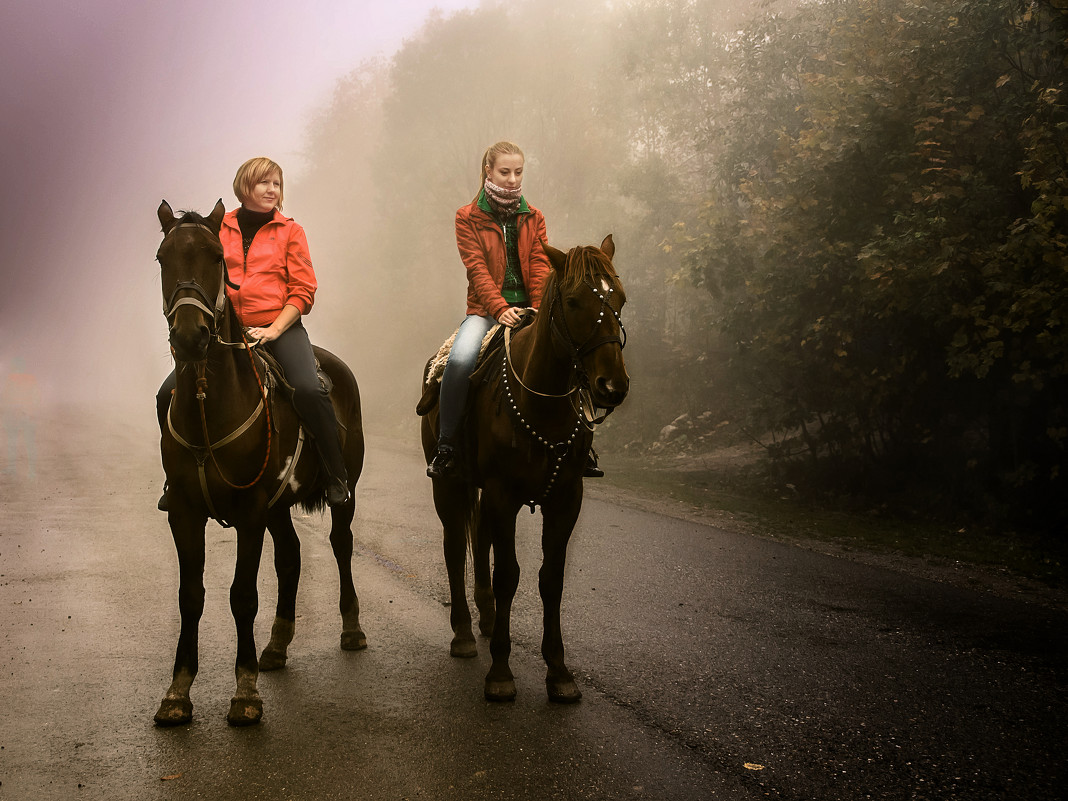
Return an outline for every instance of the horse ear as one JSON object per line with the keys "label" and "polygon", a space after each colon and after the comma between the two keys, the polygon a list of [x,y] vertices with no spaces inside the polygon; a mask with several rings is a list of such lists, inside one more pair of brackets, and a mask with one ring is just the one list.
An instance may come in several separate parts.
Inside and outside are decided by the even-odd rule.
{"label": "horse ear", "polygon": [[602,242],[599,249],[611,260],[614,255],[614,243],[612,234],[608,234]]}
{"label": "horse ear", "polygon": [[221,228],[221,224],[223,217],[225,214],[225,207],[221,198],[217,202],[214,208],[208,219],[212,224],[214,230],[217,234]]}
{"label": "horse ear", "polygon": [[162,227],[163,234],[167,234],[175,224],[175,218],[172,209],[165,199],[163,200],[157,211],[157,215]]}
{"label": "horse ear", "polygon": [[563,269],[566,261],[566,253],[559,250],[544,242],[543,246],[551,265],[555,270],[560,271]]}

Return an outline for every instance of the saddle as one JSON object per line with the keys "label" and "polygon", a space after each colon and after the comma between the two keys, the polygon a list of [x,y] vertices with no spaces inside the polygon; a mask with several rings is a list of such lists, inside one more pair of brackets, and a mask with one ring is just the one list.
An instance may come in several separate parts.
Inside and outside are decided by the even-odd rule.
{"label": "saddle", "polygon": [[[428,363],[424,374],[423,385],[423,393],[416,407],[417,415],[424,416],[436,407],[440,393],[440,382],[459,327],[453,333],[442,345]],[[505,327],[497,323],[487,333],[482,342],[477,360],[470,380],[474,383],[480,383],[484,366],[493,362],[493,357],[503,349],[504,343]],[[513,329],[513,333],[533,322],[536,315],[536,310],[526,310],[517,326]]]}
{"label": "saddle", "polygon": [[[287,380],[282,366],[266,348],[257,348],[253,351],[263,362],[265,371],[264,384],[269,390],[277,387],[281,389],[284,396],[288,401],[292,402],[294,388]],[[317,357],[315,363],[316,374],[321,387],[329,394],[333,388],[333,382],[329,375],[323,371]]]}

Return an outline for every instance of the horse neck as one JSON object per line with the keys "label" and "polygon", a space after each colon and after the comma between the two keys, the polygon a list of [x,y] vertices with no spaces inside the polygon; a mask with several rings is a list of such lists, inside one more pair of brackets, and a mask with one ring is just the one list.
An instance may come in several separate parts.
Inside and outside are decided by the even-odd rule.
{"label": "horse neck", "polygon": [[521,339],[518,347],[512,345],[513,368],[528,387],[547,394],[562,394],[569,390],[573,372],[573,363],[569,354],[558,353],[558,344],[554,343],[551,328],[551,319],[554,311],[551,305],[552,299],[546,298],[547,303],[540,308],[535,324],[526,330],[527,336],[521,337],[524,332],[520,332]]}
{"label": "horse neck", "polygon": [[199,416],[200,401],[197,396],[203,386],[205,411],[211,419],[219,424],[227,425],[239,418],[243,419],[258,401],[261,391],[247,351],[242,347],[232,347],[219,342],[241,341],[240,325],[229,303],[217,338],[211,341],[202,368],[196,363],[184,363],[178,367],[175,402],[177,412]]}

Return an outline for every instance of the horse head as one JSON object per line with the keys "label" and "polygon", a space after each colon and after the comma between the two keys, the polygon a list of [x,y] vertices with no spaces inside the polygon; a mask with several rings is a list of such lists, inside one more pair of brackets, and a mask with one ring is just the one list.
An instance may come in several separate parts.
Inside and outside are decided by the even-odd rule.
{"label": "horse head", "polygon": [[157,212],[164,236],[156,257],[160,265],[165,317],[169,324],[169,339],[175,359],[183,362],[201,361],[206,358],[208,348],[224,317],[226,306],[225,288],[227,277],[219,233],[225,208],[220,198],[209,216],[205,218],[194,212],[183,212],[179,218],[175,216],[169,204],[164,199]]}
{"label": "horse head", "polygon": [[622,403],[629,390],[629,379],[621,352],[627,339],[620,314],[627,297],[612,263],[615,243],[609,234],[598,247],[588,246],[576,247],[565,253],[546,244],[545,249],[554,271],[546,288],[542,306],[548,304],[550,325],[555,347],[572,360],[578,375],[585,404],[604,411],[599,415],[587,409],[588,418],[601,417]]}

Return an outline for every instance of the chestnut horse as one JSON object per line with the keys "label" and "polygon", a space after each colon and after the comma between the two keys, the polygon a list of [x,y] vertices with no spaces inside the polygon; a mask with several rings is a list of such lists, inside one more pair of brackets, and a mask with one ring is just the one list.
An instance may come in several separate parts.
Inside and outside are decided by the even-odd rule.
{"label": "chestnut horse", "polygon": [[[208,218],[189,211],[177,218],[165,200],[157,210],[164,237],[156,257],[160,264],[165,316],[169,325],[169,341],[176,365],[176,386],[161,437],[161,454],[167,482],[168,519],[177,552],[180,576],[179,603],[181,626],[171,684],[154,718],[159,726],[186,724],[192,719],[190,688],[198,669],[198,629],[204,606],[205,526],[209,517],[236,529],[237,551],[230,603],[237,630],[236,691],[226,720],[233,726],[258,723],[263,711],[257,688],[258,671],[283,667],[294,631],[296,594],[300,570],[300,544],[289,513],[295,503],[312,512],[326,507],[323,480],[314,443],[304,441],[304,432],[290,401],[281,396],[277,381],[267,378],[264,359],[245,341],[243,330],[226,295],[227,275],[219,233],[225,209],[220,199]],[[363,467],[364,447],[359,391],[352,373],[340,359],[316,347],[316,358],[333,385],[330,395],[339,421],[350,491],[354,488]],[[330,539],[340,576],[341,648],[352,651],[366,647],[351,570],[355,500],[331,509]],[[257,578],[265,528],[273,537],[278,588],[277,609],[270,640],[258,663],[252,626],[258,609]]]}
{"label": "chestnut horse", "polygon": [[[615,246],[610,235],[598,247],[577,247],[566,253],[546,245],[552,270],[544,288],[541,306],[531,324],[505,331],[503,346],[487,354],[474,375],[461,447],[462,479],[434,478],[432,498],[443,526],[444,553],[451,595],[452,656],[473,657],[477,652],[465,587],[466,552],[470,541],[474,567],[474,595],[481,633],[490,637],[491,667],[485,679],[484,696],[493,702],[514,700],[517,689],[509,666],[511,605],[520,579],[515,542],[517,512],[525,505],[541,507],[543,560],[538,579],[544,614],[542,653],[547,665],[546,687],[551,702],[577,702],[582,695],[565,663],[560,618],[567,545],[582,505],[582,474],[591,447],[593,425],[623,401],[630,387],[622,352],[626,337],[619,314],[627,298],[611,261]],[[435,453],[438,427],[437,390],[429,362],[424,373],[424,394],[419,406],[423,449],[428,462]],[[493,552],[492,580],[490,573],[490,548]]]}

